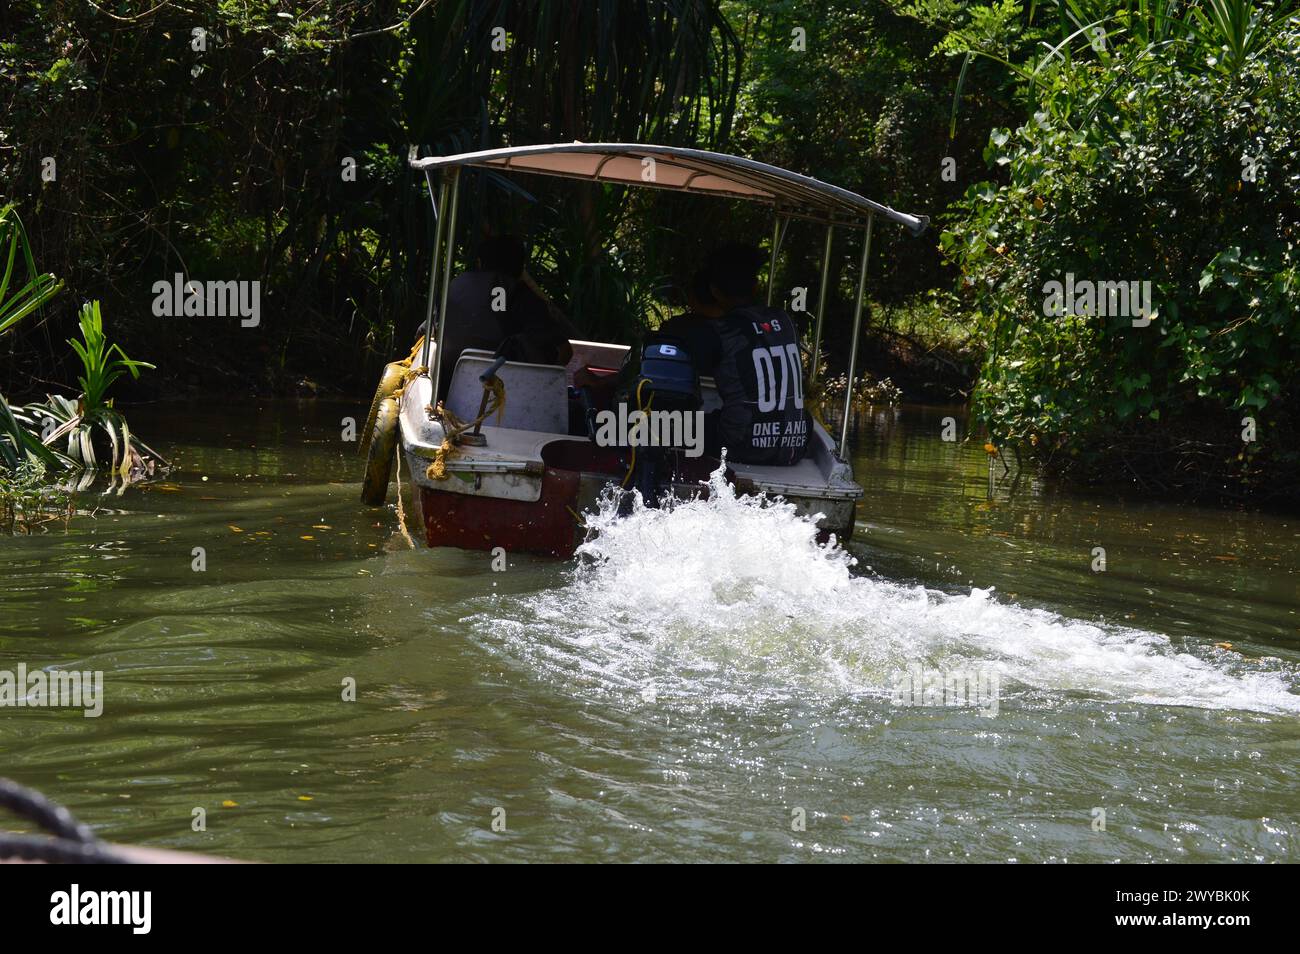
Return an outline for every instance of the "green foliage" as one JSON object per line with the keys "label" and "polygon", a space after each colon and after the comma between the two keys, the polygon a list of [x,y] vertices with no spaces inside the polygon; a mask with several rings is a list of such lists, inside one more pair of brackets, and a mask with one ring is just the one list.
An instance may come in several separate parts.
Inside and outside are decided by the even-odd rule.
{"label": "green foliage", "polygon": [[[11,202],[0,208],[0,253],[5,255],[4,273],[0,281],[0,337],[15,327],[19,321],[36,311],[59,291],[61,284],[52,274],[38,272],[25,230],[14,206]],[[0,465],[11,470],[34,461],[42,466],[58,464],[53,455],[31,434],[20,425],[4,396],[0,393]],[[20,256],[25,278],[15,272]]]}
{"label": "green foliage", "polygon": [[[58,292],[62,284],[51,273],[38,273],[24,228],[13,203],[0,207],[0,255],[4,255],[4,271],[0,281],[0,335],[4,335],[21,320],[38,309]],[[14,273],[20,255],[26,276],[25,280]]]}
{"label": "green foliage", "polygon": [[30,457],[13,467],[0,466],[0,533],[30,532],[55,520],[61,520],[66,524],[73,514],[74,498],[68,490],[50,485],[44,461],[36,457]]}
{"label": "green foliage", "polygon": [[[723,5],[744,44],[747,56],[731,150],[845,187],[899,209],[930,214],[960,196],[960,186],[939,176],[943,161],[951,156],[958,169],[976,169],[988,126],[1011,119],[997,97],[982,96],[968,102],[967,122],[949,137],[949,97],[960,68],[934,49],[963,17],[965,5],[939,0],[875,2],[836,0],[811,5],[800,0],[731,0]],[[931,235],[917,239],[896,228],[878,228],[875,233],[870,294],[891,305],[949,281]],[[839,335],[849,322],[860,244],[843,233],[833,249],[830,352],[841,362],[848,344]],[[818,284],[822,243],[821,231],[805,226],[792,232],[781,281],[784,286]],[[771,231],[770,217],[757,210],[738,209],[732,216],[737,238],[765,237]]]}
{"label": "green foliage", "polygon": [[[974,405],[999,442],[1031,444],[1049,464],[1086,474],[1124,473],[1164,486],[1228,482],[1239,489],[1267,483],[1268,474],[1295,471],[1296,402],[1300,399],[1300,252],[1295,239],[1300,235],[1300,30],[1257,15],[1248,31],[1240,19],[1224,21],[1223,58],[1184,37],[1178,42],[1112,41],[1107,64],[1093,56],[1055,61],[1039,70],[1040,82],[1027,92],[1033,117],[1018,129],[994,129],[985,156],[1006,180],[970,187],[941,239],[946,254],[961,270],[963,299],[977,314],[989,347]],[[1092,281],[1151,282],[1155,310],[1149,327],[1135,327],[1129,316],[1046,315],[1046,286],[1069,274]],[[1259,441],[1241,442],[1243,414],[1259,419]],[[1273,35],[1254,32],[1270,21],[1277,26]]]}
{"label": "green foliage", "polygon": [[[15,2],[0,50],[0,182],[23,198],[45,264],[66,279],[78,299],[101,298],[125,349],[170,354],[167,377],[220,389],[287,390],[309,375],[335,386],[369,390],[373,369],[409,345],[421,314],[433,231],[422,177],[406,166],[409,145],[440,152],[517,143],[609,138],[700,144],[721,142],[728,133],[739,74],[740,48],[715,0],[595,0],[324,0],[218,0],[201,16],[173,4],[148,4],[121,20],[86,4]],[[139,307],[153,282],[179,273],[196,280],[261,280],[266,318],[254,346],[238,324],[160,322]],[[539,179],[524,184],[538,202],[522,215],[507,204],[523,204],[502,178],[475,173],[461,205],[461,262],[487,228],[544,226],[552,212],[573,204],[572,189]],[[641,318],[617,287],[631,280],[586,231],[565,258],[585,257],[581,296],[557,299],[582,325],[635,326]],[[32,376],[58,377],[53,354],[28,376],[0,366],[0,388],[21,389]],[[58,159],[58,184],[42,184],[39,173],[45,155]],[[45,343],[26,333],[18,344],[31,356]],[[491,49],[495,27],[506,30],[506,49]],[[195,26],[206,28],[206,49],[193,49]],[[355,160],[355,181],[342,176],[344,159]],[[555,288],[573,276],[537,276]],[[625,303],[598,312],[590,301]],[[627,234],[615,240],[629,249],[639,237]],[[636,250],[655,259],[659,248]]]}
{"label": "green foliage", "polygon": [[[412,140],[441,153],[505,145],[578,140],[680,144],[708,147],[724,142],[730,132],[740,76],[740,45],[717,0],[639,3],[605,0],[577,4],[555,0],[460,0],[441,4],[413,23],[409,63],[400,85],[403,112]],[[471,244],[488,231],[514,230],[535,236],[535,276],[584,336],[628,341],[648,324],[656,276],[676,269],[675,246],[651,212],[634,218],[630,212],[648,213],[633,191],[616,188],[599,190],[543,178],[514,179],[471,172],[461,207]],[[505,30],[505,49],[492,49],[492,29]],[[532,205],[521,212],[521,196]]]}
{"label": "green foliage", "polygon": [[1295,8],[1295,3],[1283,2],[1273,6],[1266,4],[1257,5],[1253,0],[1206,0],[1203,4],[1189,8],[1190,17],[1185,26],[1205,53],[1207,65],[1235,75],[1252,59],[1265,51],[1280,39],[1293,36],[1282,29],[1283,23]]}
{"label": "green foliage", "polygon": [[[109,453],[108,471],[129,479],[151,474],[162,458],[132,435],[124,416],[113,408],[106,392],[124,373],[138,379],[141,368],[154,369],[153,364],[128,358],[119,345],[109,343],[104,332],[100,304],[97,300],[83,304],[79,321],[82,340],[68,339],[82,364],[82,372],[78,379],[82,392],[78,401],[51,394],[45,402],[19,409],[21,419],[33,431],[54,425],[42,443],[51,444],[66,437],[66,452],[62,457],[69,467],[90,471],[100,470],[105,439]],[[101,437],[101,450],[96,449],[96,436]]]}
{"label": "green foliage", "polygon": [[0,394],[0,467],[11,470],[34,460],[40,462],[42,466],[57,467],[60,461],[34,434],[23,414],[23,408],[10,406]]}
{"label": "green foliage", "polygon": [[124,372],[137,379],[141,368],[154,369],[155,365],[129,359],[119,345],[108,343],[104,333],[99,300],[82,304],[79,321],[83,341],[68,340],[82,362],[82,374],[77,378],[82,390],[82,401],[85,413],[90,416],[112,404],[104,399],[108,389]]}

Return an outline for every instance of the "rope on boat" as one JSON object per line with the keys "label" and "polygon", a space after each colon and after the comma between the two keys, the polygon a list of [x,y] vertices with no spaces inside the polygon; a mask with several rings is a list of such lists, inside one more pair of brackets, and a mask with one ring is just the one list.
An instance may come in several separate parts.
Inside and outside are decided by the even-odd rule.
{"label": "rope on boat", "polygon": [[400,384],[391,396],[400,400],[408,384],[417,377],[428,372],[428,366],[414,366],[415,357],[422,349],[425,337],[421,335],[407,358],[397,363],[402,365],[407,369]]}
{"label": "rope on boat", "polygon": [[98,840],[90,828],[76,819],[66,808],[50,800],[38,792],[7,779],[0,779],[0,806],[38,827],[44,834],[0,834],[0,858],[57,864],[129,864],[130,860],[113,851]]}
{"label": "rope on boat", "polygon": [[[425,408],[428,414],[442,423],[444,430],[444,438],[426,472],[428,479],[441,481],[447,479],[447,461],[458,453],[457,440],[461,434],[478,426],[488,418],[495,414],[499,422],[504,411],[506,396],[504,383],[499,376],[494,375],[484,386],[489,398],[484,405],[483,412],[471,421],[462,421],[440,401],[435,409]],[[405,368],[400,383],[389,396],[397,400],[400,404],[411,381],[429,371],[428,367],[415,365],[416,356],[422,351],[425,336],[420,336],[407,358],[395,363]],[[401,452],[398,448],[398,509],[401,516],[401,487],[400,480]],[[371,425],[368,420],[367,431]]]}
{"label": "rope on boat", "polygon": [[[636,398],[637,410],[648,414],[655,396],[652,394],[649,402],[643,406],[641,401],[643,385],[651,383],[649,378],[640,378],[636,390]],[[620,486],[626,488],[635,468],[636,460],[636,445],[632,444],[631,449],[630,462],[626,473]]]}
{"label": "rope on boat", "polygon": [[403,536],[411,549],[416,549],[416,546],[406,527],[406,522],[402,498],[401,464],[402,454],[402,448],[399,443],[395,449],[396,461],[397,505],[397,512],[399,519],[399,526]]}
{"label": "rope on boat", "polygon": [[505,385],[500,377],[495,375],[483,384],[489,398],[480,414],[471,421],[463,421],[440,401],[433,416],[442,422],[445,436],[426,472],[427,479],[440,481],[448,479],[447,461],[459,453],[457,441],[461,434],[477,427],[488,418],[495,414],[499,424],[504,410],[506,398]]}

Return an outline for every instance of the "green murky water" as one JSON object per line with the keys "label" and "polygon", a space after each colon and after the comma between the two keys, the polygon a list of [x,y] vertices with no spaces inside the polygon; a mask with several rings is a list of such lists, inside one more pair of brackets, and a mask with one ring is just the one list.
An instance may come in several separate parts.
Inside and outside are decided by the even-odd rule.
{"label": "green murky water", "polygon": [[[984,451],[939,440],[942,409],[880,411],[861,426],[856,467],[867,490],[851,555],[820,550],[792,515],[725,499],[667,514],[644,514],[610,530],[587,567],[511,555],[506,572],[492,572],[488,553],[408,550],[392,510],[368,511],[357,502],[358,462],[339,432],[353,405],[285,404],[136,408],[132,425],[177,465],[165,480],[114,496],[81,495],[99,514],[50,533],[0,539],[0,669],[51,667],[105,672],[103,715],[48,708],[0,708],[1,772],[63,801],[107,839],[269,861],[678,860],[1282,861],[1300,851],[1300,519],[1065,495],[1010,474],[989,498]],[[899,705],[894,680],[911,667],[997,676],[997,708]],[[192,830],[195,808],[206,810],[206,832]],[[1105,548],[1106,571],[1094,573],[1095,547]]]}

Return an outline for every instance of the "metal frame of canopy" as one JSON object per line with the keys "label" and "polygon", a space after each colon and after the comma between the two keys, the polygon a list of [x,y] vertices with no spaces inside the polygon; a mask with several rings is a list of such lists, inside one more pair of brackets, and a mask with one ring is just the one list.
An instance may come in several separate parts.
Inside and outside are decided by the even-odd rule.
{"label": "metal frame of canopy", "polygon": [[[437,340],[442,341],[454,253],[461,169],[468,166],[748,200],[770,204],[775,211],[766,303],[773,303],[777,257],[791,219],[810,220],[826,226],[815,326],[810,382],[816,382],[835,226],[864,229],[859,270],[844,410],[837,452],[844,456],[862,320],[866,276],[875,219],[878,215],[904,226],[916,236],[928,227],[929,217],[900,212],[847,190],[755,160],[696,149],[647,144],[575,143],[510,147],[447,156],[418,158],[416,146],[411,148],[409,166],[424,172],[436,220],[425,324],[423,366],[428,368],[437,294]],[[441,361],[431,371],[434,396],[439,392]],[[439,255],[443,256],[442,282],[438,284]],[[435,191],[433,171],[444,173]]]}

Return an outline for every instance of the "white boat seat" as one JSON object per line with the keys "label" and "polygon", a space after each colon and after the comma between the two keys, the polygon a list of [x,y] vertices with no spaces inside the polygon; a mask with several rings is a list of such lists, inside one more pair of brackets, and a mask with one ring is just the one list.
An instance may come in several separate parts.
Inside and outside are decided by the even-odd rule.
{"label": "white boat seat", "polygon": [[738,476],[752,480],[765,487],[774,488],[780,493],[790,493],[794,488],[809,489],[826,489],[829,483],[827,476],[823,471],[819,461],[812,457],[807,457],[793,465],[784,466],[758,465],[728,461],[732,469]]}
{"label": "white boat seat", "polygon": [[[494,416],[484,424],[537,432],[567,435],[569,427],[566,370],[563,366],[515,362],[506,362],[497,373],[505,384],[506,398],[504,412],[500,421]],[[462,420],[473,420],[478,414],[484,391],[479,376],[494,362],[494,354],[488,350],[466,349],[457,361],[445,404]]]}

